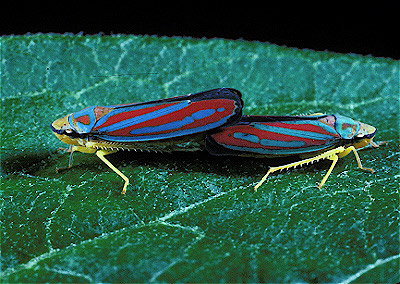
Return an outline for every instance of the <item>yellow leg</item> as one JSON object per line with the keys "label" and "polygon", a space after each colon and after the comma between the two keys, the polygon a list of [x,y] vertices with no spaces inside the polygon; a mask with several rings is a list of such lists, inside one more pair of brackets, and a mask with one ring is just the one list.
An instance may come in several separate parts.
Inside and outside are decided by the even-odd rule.
{"label": "yellow leg", "polygon": [[264,183],[266,179],[269,175],[271,173],[279,169],[279,167],[271,167],[268,171],[266,175],[263,176],[263,177],[257,184],[254,188],[255,193],[259,187]]}
{"label": "yellow leg", "polygon": [[318,188],[322,188],[325,183],[330,175],[337,162],[339,157],[343,157],[347,155],[351,152],[353,152],[355,156],[358,166],[360,169],[374,173],[374,169],[363,167],[360,158],[356,149],[353,145],[346,148],[342,147],[336,148],[311,158],[305,159],[300,161],[285,165],[276,167],[271,167],[266,174],[254,188],[255,192],[263,184],[268,176],[272,173],[278,170],[281,170],[299,166],[317,161],[321,159],[329,159],[333,161],[328,171],[325,175],[321,182],[319,183]]}
{"label": "yellow leg", "polygon": [[327,180],[331,173],[337,162],[339,157],[338,158],[337,154],[334,154],[331,156],[327,158],[333,161],[328,171],[318,186],[318,188],[320,188],[321,189]]}
{"label": "yellow leg", "polygon": [[70,156],[69,160],[68,167],[62,167],[56,168],[57,173],[58,172],[71,168],[73,163],[73,153],[77,151],[79,152],[88,153],[93,153],[97,150],[96,149],[79,146],[73,146],[71,145],[68,149],[60,148],[57,150],[64,151],[71,153]]}
{"label": "yellow leg", "polygon": [[266,174],[254,188],[254,191],[258,191],[257,190],[263,183],[265,181],[269,174],[274,172],[278,170],[288,169],[294,167],[301,166],[305,164],[312,163],[321,159],[329,159],[333,160],[331,167],[328,171],[324,178],[321,182],[319,186],[321,188],[328,178],[336,163],[338,158],[337,154],[344,152],[346,150],[343,146],[336,148],[325,152],[321,154],[311,158],[306,159],[296,162],[281,166],[275,167],[271,167]]}
{"label": "yellow leg", "polygon": [[121,193],[124,194],[126,193],[126,189],[129,184],[129,180],[126,176],[107,160],[104,156],[108,154],[114,153],[117,151],[110,151],[102,150],[98,150],[96,153],[97,156],[107,165],[116,173],[122,178],[123,178],[125,182]]}
{"label": "yellow leg", "polygon": [[371,168],[364,168],[362,165],[361,160],[355,147],[353,146],[349,146],[349,147],[344,150],[346,151],[344,151],[339,154],[339,157],[343,157],[350,153],[351,152],[353,152],[355,156],[358,166],[360,169],[374,173],[375,171]]}

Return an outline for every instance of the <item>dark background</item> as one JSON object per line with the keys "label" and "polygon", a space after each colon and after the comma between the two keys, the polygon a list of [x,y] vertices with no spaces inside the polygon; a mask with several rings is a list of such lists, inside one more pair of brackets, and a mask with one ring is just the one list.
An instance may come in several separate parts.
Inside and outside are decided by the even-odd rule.
{"label": "dark background", "polygon": [[284,2],[276,3],[258,1],[237,2],[175,2],[161,4],[157,2],[115,2],[106,3],[94,2],[92,6],[73,5],[69,2],[64,4],[60,2],[54,3],[58,6],[31,4],[23,4],[19,7],[6,11],[10,19],[3,21],[0,31],[2,35],[34,33],[42,32],[96,34],[124,34],[170,36],[186,36],[198,38],[223,38],[267,42],[290,47],[305,48],[322,51],[326,50],[342,53],[352,53],[400,59],[399,37],[400,19],[396,12],[395,1],[384,1],[369,3],[352,4],[338,1],[333,2],[321,1],[309,4]]}

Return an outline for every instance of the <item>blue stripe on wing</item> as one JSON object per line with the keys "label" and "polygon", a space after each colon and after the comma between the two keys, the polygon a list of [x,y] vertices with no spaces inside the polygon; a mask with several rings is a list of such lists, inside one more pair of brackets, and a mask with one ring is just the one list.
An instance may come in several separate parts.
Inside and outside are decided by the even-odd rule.
{"label": "blue stripe on wing", "polygon": [[324,150],[328,148],[331,148],[333,146],[330,144],[325,144],[327,145],[310,146],[306,148],[282,149],[274,150],[276,149],[271,149],[255,148],[238,146],[228,145],[224,145],[224,147],[232,150],[239,151],[244,152],[242,151],[266,155],[276,156],[285,155],[292,155],[301,154]]}
{"label": "blue stripe on wing", "polygon": [[266,131],[280,134],[293,136],[302,138],[318,140],[329,140],[333,138],[334,138],[334,136],[325,134],[307,131],[284,128],[267,125],[259,123],[255,124],[254,123],[254,128]]}
{"label": "blue stripe on wing", "polygon": [[267,147],[283,147],[281,148],[290,147],[303,147],[307,144],[303,141],[282,141],[276,140],[260,139],[258,136],[246,133],[239,132],[235,132],[233,136],[235,138],[247,141],[258,144],[260,144]]}
{"label": "blue stripe on wing", "polygon": [[112,136],[103,134],[99,135],[92,135],[100,140],[103,140],[115,142],[130,142],[151,141],[165,139],[172,138],[180,136],[189,135],[195,133],[203,132],[211,129],[216,128],[226,123],[229,117],[225,117],[219,121],[205,125],[195,128],[186,129],[182,130],[178,130],[173,132],[153,135],[135,136],[131,137],[127,136]]}
{"label": "blue stripe on wing", "polygon": [[337,131],[332,127],[328,125],[317,120],[313,121],[312,120],[309,120],[305,121],[287,121],[283,122],[282,120],[282,123],[289,124],[294,124],[298,125],[305,124],[309,124],[317,126],[322,128],[326,131],[333,134],[333,135],[337,135]]}
{"label": "blue stripe on wing", "polygon": [[[104,127],[98,129],[99,132],[109,132],[121,129],[144,122],[150,120],[155,119],[170,113],[182,110],[183,109],[190,105],[190,101],[183,101],[178,104],[166,107],[162,109],[158,110],[142,115],[118,122],[108,126]],[[106,121],[112,116],[124,112],[129,112],[140,109],[144,109],[143,105],[138,107],[133,107],[118,109],[117,108],[115,113],[114,110],[104,117],[100,119],[98,124],[100,125]],[[146,105],[147,106],[144,108],[153,107],[157,105]]]}
{"label": "blue stripe on wing", "polygon": [[208,109],[206,110],[201,110],[197,112],[194,113],[190,116],[185,117],[183,120],[175,121],[156,126],[146,127],[141,128],[132,130],[130,133],[134,135],[137,135],[149,133],[153,133],[172,130],[182,128],[185,126],[195,122],[197,120],[205,118],[210,116],[214,114],[216,110],[212,109]]}

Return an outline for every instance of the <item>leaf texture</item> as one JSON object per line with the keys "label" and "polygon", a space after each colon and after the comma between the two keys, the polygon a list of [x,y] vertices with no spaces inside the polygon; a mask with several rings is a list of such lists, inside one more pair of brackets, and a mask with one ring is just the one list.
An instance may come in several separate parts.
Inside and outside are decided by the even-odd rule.
{"label": "leaf texture", "polygon": [[[311,282],[399,282],[399,69],[399,61],[389,59],[287,48],[264,43],[217,39],[163,38],[144,36],[92,36],[40,34],[36,35],[1,37],[1,94],[2,238],[2,282]],[[254,115],[293,115],[320,112],[342,114],[372,125],[378,129],[376,140],[388,141],[388,145],[359,151],[364,166],[375,168],[375,175],[359,171],[352,155],[341,159],[324,188],[319,190],[316,185],[327,171],[329,161],[272,175],[257,193],[250,191],[271,165],[282,161],[233,157],[215,157],[202,153],[116,153],[109,159],[132,180],[127,196],[120,196],[122,181],[93,155],[76,154],[73,169],[56,174],[55,168],[67,165],[68,155],[57,153],[57,148],[65,146],[52,134],[49,126],[56,119],[91,105],[110,105],[155,100],[219,87],[236,88],[243,93],[244,113]]]}

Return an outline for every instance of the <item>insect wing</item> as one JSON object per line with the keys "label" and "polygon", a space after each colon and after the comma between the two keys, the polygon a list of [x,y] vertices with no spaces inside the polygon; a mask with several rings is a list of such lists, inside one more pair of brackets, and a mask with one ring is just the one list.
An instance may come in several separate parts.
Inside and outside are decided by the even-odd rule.
{"label": "insect wing", "polygon": [[221,88],[200,93],[143,103],[102,107],[97,107],[93,110],[96,117],[96,122],[91,129],[90,135],[96,139],[117,142],[131,142],[148,141],[172,138],[207,131],[225,125],[229,125],[239,121],[242,115],[242,109],[243,103],[241,99],[241,93],[237,90],[225,88]]}
{"label": "insect wing", "polygon": [[329,116],[312,116],[308,117],[300,116],[246,116],[242,118],[242,121],[235,125],[221,128],[214,133],[206,136],[206,148],[211,154],[218,155],[250,155],[279,156],[294,155],[322,151],[337,145],[340,141],[340,136],[332,126],[320,121],[323,120],[328,120]]}

